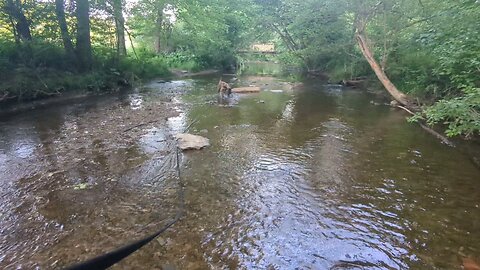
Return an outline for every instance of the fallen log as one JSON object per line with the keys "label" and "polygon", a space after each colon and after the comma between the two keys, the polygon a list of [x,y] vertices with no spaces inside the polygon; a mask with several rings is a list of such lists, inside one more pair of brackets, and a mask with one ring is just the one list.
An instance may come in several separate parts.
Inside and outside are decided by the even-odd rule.
{"label": "fallen log", "polygon": [[342,79],[341,84],[348,87],[358,87],[364,84],[366,80],[364,79],[351,79],[349,80],[343,80]]}
{"label": "fallen log", "polygon": [[252,87],[243,87],[233,88],[232,91],[234,93],[253,93],[260,92],[262,88],[254,86]]}

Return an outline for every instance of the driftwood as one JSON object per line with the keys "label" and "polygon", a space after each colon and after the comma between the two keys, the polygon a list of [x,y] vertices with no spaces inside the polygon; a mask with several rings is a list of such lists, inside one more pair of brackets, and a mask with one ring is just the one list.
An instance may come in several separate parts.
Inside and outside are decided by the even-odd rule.
{"label": "driftwood", "polygon": [[242,87],[234,88],[233,87],[232,92],[237,93],[253,93],[260,92],[261,88],[259,87],[253,86],[255,87]]}
{"label": "driftwood", "polygon": [[364,84],[366,80],[365,78],[355,78],[347,80],[343,80],[339,83],[341,84],[348,87],[358,87]]}

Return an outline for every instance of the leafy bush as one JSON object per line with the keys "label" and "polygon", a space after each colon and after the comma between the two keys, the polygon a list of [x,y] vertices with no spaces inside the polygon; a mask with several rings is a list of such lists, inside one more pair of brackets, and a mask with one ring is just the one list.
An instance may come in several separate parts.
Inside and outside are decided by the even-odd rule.
{"label": "leafy bush", "polygon": [[149,58],[140,58],[138,59],[130,56],[122,59],[121,60],[117,68],[120,73],[129,75],[133,75],[139,78],[143,78],[145,79],[168,75],[170,74],[166,60],[161,56],[156,56]]}
{"label": "leafy bush", "polygon": [[448,99],[440,100],[432,106],[426,108],[423,112],[416,115],[409,120],[412,121],[416,121],[423,118],[429,125],[439,124],[443,124],[447,126],[446,133],[449,137],[460,135],[471,136],[476,135],[480,135],[480,88],[469,88],[464,90],[464,96]]}
{"label": "leafy bush", "polygon": [[178,51],[172,53],[166,54],[164,55],[165,59],[166,62],[169,67],[188,70],[191,71],[197,71],[201,69],[203,69],[202,68],[197,60],[195,55],[186,51]]}

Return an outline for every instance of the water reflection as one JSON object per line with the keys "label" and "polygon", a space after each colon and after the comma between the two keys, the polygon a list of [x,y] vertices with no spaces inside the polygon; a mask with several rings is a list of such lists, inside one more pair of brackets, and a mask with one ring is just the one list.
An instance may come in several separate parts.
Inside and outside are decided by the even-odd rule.
{"label": "water reflection", "polygon": [[143,96],[138,94],[130,94],[129,97],[129,103],[130,107],[134,110],[139,109],[141,108],[143,101]]}

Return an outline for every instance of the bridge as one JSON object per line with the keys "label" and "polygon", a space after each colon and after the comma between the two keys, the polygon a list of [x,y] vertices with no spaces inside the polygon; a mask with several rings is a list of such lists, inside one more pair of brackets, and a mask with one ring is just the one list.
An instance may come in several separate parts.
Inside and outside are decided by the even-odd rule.
{"label": "bridge", "polygon": [[260,44],[262,43],[258,43],[256,44],[252,44],[249,49],[237,50],[237,53],[254,54],[277,54],[277,52],[275,49],[275,45],[272,43]]}

